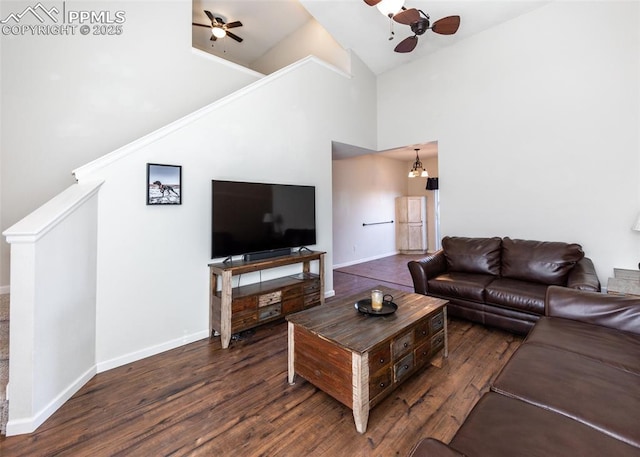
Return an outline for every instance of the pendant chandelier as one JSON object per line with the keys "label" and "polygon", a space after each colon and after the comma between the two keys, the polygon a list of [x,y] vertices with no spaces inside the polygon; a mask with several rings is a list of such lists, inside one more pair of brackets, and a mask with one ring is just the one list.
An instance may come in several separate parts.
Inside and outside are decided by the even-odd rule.
{"label": "pendant chandelier", "polygon": [[427,170],[423,167],[422,163],[419,158],[418,154],[419,148],[415,148],[416,154],[416,159],[412,166],[411,170],[409,171],[408,178],[421,177],[429,177]]}

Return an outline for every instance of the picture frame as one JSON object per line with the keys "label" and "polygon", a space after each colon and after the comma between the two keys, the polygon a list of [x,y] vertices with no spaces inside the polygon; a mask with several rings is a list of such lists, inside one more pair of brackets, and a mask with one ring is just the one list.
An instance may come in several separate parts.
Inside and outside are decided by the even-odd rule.
{"label": "picture frame", "polygon": [[146,193],[147,197],[146,202],[147,205],[182,205],[182,167],[178,165],[147,163],[147,170]]}

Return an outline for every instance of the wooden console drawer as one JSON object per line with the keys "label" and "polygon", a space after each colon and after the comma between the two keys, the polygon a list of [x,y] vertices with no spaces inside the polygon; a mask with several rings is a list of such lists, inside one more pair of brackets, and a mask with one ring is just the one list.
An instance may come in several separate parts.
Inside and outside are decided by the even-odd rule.
{"label": "wooden console drawer", "polygon": [[290,298],[282,302],[282,312],[284,315],[300,311],[304,309],[304,303],[302,297],[298,297]]}
{"label": "wooden console drawer", "polygon": [[276,303],[280,303],[282,300],[282,291],[276,291],[265,294],[263,294],[258,297],[258,307],[263,307],[271,305]]}
{"label": "wooden console drawer", "polygon": [[303,293],[306,294],[319,293],[320,289],[320,280],[316,280],[312,282],[305,285]]}
{"label": "wooden console drawer", "polygon": [[282,307],[280,302],[276,304],[260,308],[258,312],[258,321],[262,321],[282,315]]}
{"label": "wooden console drawer", "polygon": [[315,293],[317,294],[305,295],[304,296],[304,306],[305,308],[313,306],[320,304],[320,293]]}
{"label": "wooden console drawer", "polygon": [[240,313],[247,310],[255,310],[257,306],[258,302],[258,296],[247,296],[245,297],[234,298],[232,301],[232,311],[235,315],[235,313]]}
{"label": "wooden console drawer", "polygon": [[302,295],[303,293],[303,287],[301,283],[300,285],[298,285],[287,287],[282,290],[282,299],[284,300],[289,298],[298,297]]}
{"label": "wooden console drawer", "polygon": [[234,313],[232,317],[231,326],[233,332],[237,332],[255,326],[258,321],[257,316],[255,310],[251,311],[242,313]]}
{"label": "wooden console drawer", "polygon": [[392,342],[392,356],[394,360],[396,360],[403,355],[408,352],[412,350],[413,346],[413,342],[414,332],[412,331],[401,336]]}

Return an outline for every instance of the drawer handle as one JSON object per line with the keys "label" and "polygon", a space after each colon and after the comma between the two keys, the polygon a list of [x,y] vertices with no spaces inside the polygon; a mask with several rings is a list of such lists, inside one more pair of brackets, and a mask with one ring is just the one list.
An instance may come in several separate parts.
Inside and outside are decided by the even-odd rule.
{"label": "drawer handle", "polygon": [[407,348],[408,347],[408,343],[406,341],[404,344],[404,348]]}
{"label": "drawer handle", "polygon": [[384,383],[380,383],[380,387],[383,388],[385,387],[385,384]]}
{"label": "drawer handle", "polygon": [[381,358],[380,360],[380,364],[384,364],[385,362],[384,358]]}
{"label": "drawer handle", "polygon": [[403,369],[404,368],[406,370],[408,370],[409,366],[408,365],[404,365]]}
{"label": "drawer handle", "polygon": [[428,355],[428,351],[423,351],[422,354],[423,356],[427,356]]}
{"label": "drawer handle", "polygon": [[422,335],[427,335],[427,331],[425,330],[423,330],[422,333]]}

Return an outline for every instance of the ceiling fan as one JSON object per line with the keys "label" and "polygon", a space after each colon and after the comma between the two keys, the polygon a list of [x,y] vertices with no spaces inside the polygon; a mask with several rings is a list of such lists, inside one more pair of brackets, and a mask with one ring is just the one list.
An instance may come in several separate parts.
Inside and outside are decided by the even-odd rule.
{"label": "ceiling fan", "polygon": [[[403,1],[398,5],[396,0],[394,1],[395,6],[390,9],[384,7],[380,9],[381,3],[392,3],[388,0],[364,0],[367,5],[372,6],[378,5],[381,12],[400,24],[409,25],[414,35],[406,38],[399,43],[394,49],[395,52],[402,53],[407,53],[413,51],[417,45],[418,41],[418,36],[422,35],[429,29],[436,33],[444,35],[451,35],[456,33],[460,24],[460,15],[448,16],[438,20],[431,24],[429,15],[420,10],[415,8],[407,9],[402,5]],[[394,14],[392,9],[400,12]]]}
{"label": "ceiling fan", "polygon": [[220,17],[215,17],[209,10],[203,10],[211,22],[211,24],[209,25],[194,23],[191,24],[195,26],[205,27],[211,29],[212,34],[210,40],[215,41],[219,38],[229,37],[240,43],[244,40],[227,29],[238,27],[244,25],[239,21],[227,23]]}

